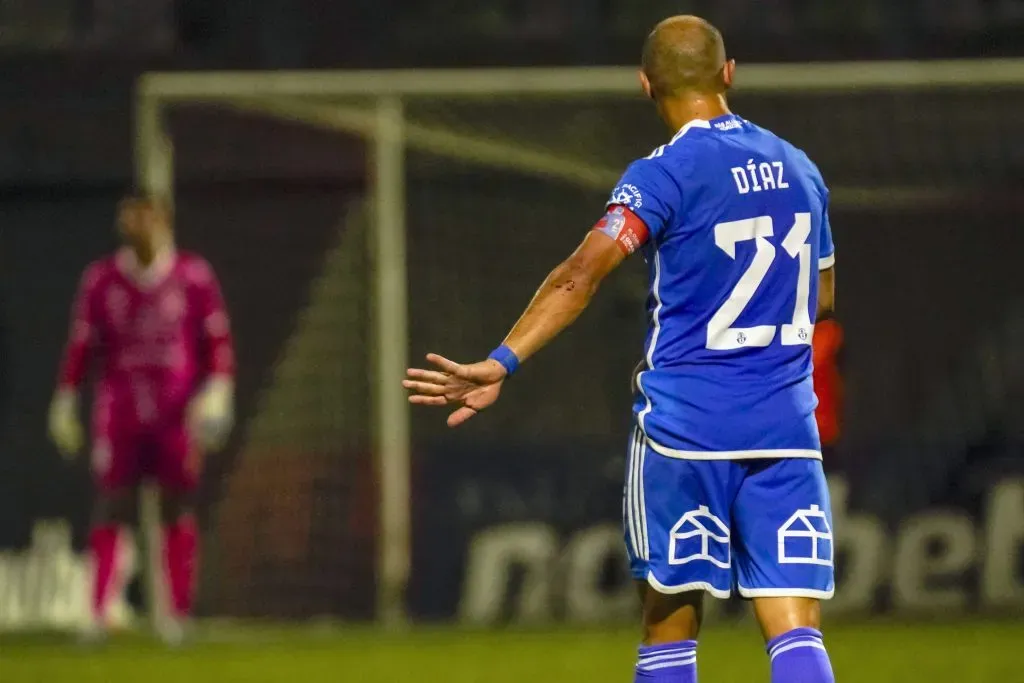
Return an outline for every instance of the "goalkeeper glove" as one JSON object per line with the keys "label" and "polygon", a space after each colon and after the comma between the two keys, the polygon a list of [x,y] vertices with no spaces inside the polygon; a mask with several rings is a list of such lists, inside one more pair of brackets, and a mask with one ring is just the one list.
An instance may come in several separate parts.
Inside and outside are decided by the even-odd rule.
{"label": "goalkeeper glove", "polygon": [[48,422],[48,430],[51,441],[55,444],[62,456],[68,459],[75,457],[82,448],[84,441],[84,432],[78,414],[78,398],[76,392],[70,389],[59,389],[53,397],[50,408]]}
{"label": "goalkeeper glove", "polygon": [[204,387],[192,400],[188,412],[188,426],[193,439],[199,443],[206,452],[215,451],[223,447],[230,433],[233,423],[233,381],[225,378],[215,378],[209,380]]}

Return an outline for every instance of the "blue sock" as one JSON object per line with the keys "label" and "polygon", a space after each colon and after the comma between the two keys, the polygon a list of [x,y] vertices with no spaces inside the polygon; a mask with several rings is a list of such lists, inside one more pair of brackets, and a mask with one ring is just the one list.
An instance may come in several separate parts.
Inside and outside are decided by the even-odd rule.
{"label": "blue sock", "polygon": [[672,643],[640,647],[635,675],[634,683],[697,683],[696,662],[696,640],[689,640]]}
{"label": "blue sock", "polygon": [[818,630],[810,628],[797,628],[771,640],[767,645],[767,650],[771,660],[771,683],[834,683],[834,677],[827,652],[823,643],[822,635]]}

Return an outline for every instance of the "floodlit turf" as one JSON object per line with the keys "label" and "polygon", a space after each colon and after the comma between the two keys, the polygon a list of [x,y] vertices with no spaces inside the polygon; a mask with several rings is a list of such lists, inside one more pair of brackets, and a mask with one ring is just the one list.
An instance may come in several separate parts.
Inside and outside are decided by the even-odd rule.
{"label": "floodlit turf", "polygon": [[[357,683],[547,683],[624,683],[631,682],[635,635],[627,631],[560,630],[552,632],[514,631],[475,632],[419,628],[405,635],[381,635],[366,629],[339,630],[226,628],[208,628],[189,648],[171,652],[141,636],[121,636],[100,650],[84,650],[57,636],[0,636],[0,682],[5,683],[166,683],[194,683],[343,681]],[[826,639],[839,683],[1007,683],[1024,680],[1024,624],[1018,621],[930,625],[865,624],[828,628]],[[700,642],[699,663],[701,683],[768,683],[768,666],[758,636],[750,626],[709,629]]]}

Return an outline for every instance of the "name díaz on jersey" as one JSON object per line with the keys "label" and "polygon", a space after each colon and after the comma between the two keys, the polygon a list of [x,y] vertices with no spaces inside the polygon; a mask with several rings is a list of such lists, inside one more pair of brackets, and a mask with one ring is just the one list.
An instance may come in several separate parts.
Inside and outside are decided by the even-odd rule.
{"label": "name d\u00edaz on jersey", "polygon": [[790,187],[788,183],[784,178],[784,165],[782,161],[775,161],[755,163],[754,159],[750,159],[745,166],[732,167],[730,170],[738,192],[742,194],[771,190],[786,189]]}

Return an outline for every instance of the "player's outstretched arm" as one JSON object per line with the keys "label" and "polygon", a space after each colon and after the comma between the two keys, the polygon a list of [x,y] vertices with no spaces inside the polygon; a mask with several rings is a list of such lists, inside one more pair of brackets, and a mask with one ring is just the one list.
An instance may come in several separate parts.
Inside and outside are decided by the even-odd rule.
{"label": "player's outstretched arm", "polygon": [[84,442],[84,432],[79,417],[78,392],[88,370],[96,340],[96,325],[98,316],[96,302],[100,273],[98,264],[88,268],[83,275],[73,304],[69,334],[61,364],[58,386],[51,403],[48,418],[48,430],[50,438],[64,457],[70,458],[78,454]]}
{"label": "player's outstretched arm", "polygon": [[201,321],[201,347],[205,349],[205,366],[202,370],[204,379],[201,388],[190,404],[188,412],[188,425],[193,436],[206,452],[213,452],[223,447],[229,437],[234,419],[234,392],[235,356],[229,316],[219,283],[211,266],[204,261],[198,261],[194,271],[195,281],[192,293],[195,298],[194,304]]}
{"label": "player's outstretched arm", "polygon": [[587,306],[603,279],[622,262],[627,252],[612,238],[597,230],[590,232],[572,255],[553,270],[543,282],[530,303],[499,348],[487,360],[467,365],[457,363],[435,354],[428,354],[427,359],[436,369],[410,369],[403,386],[411,391],[410,402],[423,405],[456,405],[460,406],[447,418],[450,427],[458,426],[497,400],[504,380],[521,362],[534,354],[577,319]]}
{"label": "player's outstretched arm", "polygon": [[572,255],[552,271],[542,284],[527,308],[504,340],[504,345],[514,352],[518,361],[522,362],[534,354],[575,321],[587,306],[604,278],[623,261],[625,254],[615,240],[598,231],[591,231]]}

